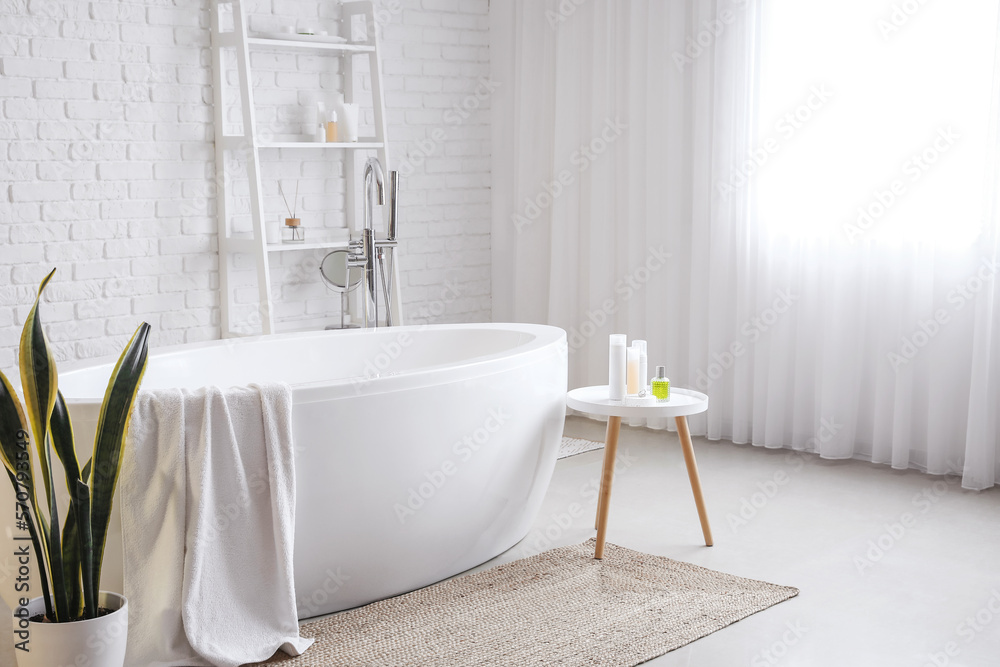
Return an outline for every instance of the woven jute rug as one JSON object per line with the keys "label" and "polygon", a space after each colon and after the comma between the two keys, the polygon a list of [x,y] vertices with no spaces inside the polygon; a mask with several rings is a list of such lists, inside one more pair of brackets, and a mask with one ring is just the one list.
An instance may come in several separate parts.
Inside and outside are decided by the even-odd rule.
{"label": "woven jute rug", "polygon": [[593,560],[594,540],[582,544],[564,547],[445,582],[303,625],[301,634],[318,640],[303,656],[292,658],[280,652],[267,663],[282,663],[287,667],[464,667],[536,665],[630,667],[657,657],[798,594],[796,589],[735,576],[607,544],[603,561]]}
{"label": "woven jute rug", "polygon": [[579,438],[572,438],[563,436],[559,447],[557,458],[560,459],[603,448],[605,443]]}

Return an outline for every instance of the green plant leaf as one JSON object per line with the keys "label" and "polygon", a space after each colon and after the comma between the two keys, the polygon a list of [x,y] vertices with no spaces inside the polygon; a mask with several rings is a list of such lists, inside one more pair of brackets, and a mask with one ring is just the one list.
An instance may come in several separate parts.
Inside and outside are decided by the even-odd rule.
{"label": "green plant leaf", "polygon": [[[52,439],[52,446],[63,465],[66,476],[66,488],[70,494],[70,504],[62,536],[63,583],[65,591],[67,613],[71,619],[78,618],[84,601],[81,594],[80,573],[80,566],[91,562],[90,554],[81,552],[78,537],[78,526],[86,524],[88,538],[90,534],[90,494],[88,488],[86,509],[80,507],[76,487],[80,480],[80,465],[77,461],[73,435],[73,428],[62,392],[56,392],[56,404],[52,409],[52,416],[49,420],[49,434]],[[89,577],[94,574],[85,566],[83,572]]]}
{"label": "green plant leaf", "polygon": [[29,312],[21,335],[19,364],[27,416],[31,424],[44,482],[47,502],[50,507],[54,504],[51,474],[46,446],[49,420],[56,400],[57,390],[57,371],[55,362],[49,349],[38,312],[41,298],[44,289],[55,273],[54,268],[41,283],[33,306]]}
{"label": "green plant leaf", "polygon": [[63,556],[61,544],[59,510],[53,495],[49,510],[51,530],[46,526],[47,533],[46,538],[49,555],[49,572],[51,577],[53,602],[55,609],[57,623],[71,620],[70,615],[66,585],[63,567]]}
{"label": "green plant leaf", "polygon": [[67,488],[71,493],[75,486],[75,482],[80,479],[80,471],[75,449],[73,430],[68,410],[61,392],[57,392],[57,396],[50,419],[50,434],[54,450],[63,466],[66,477]]}
{"label": "green plant leaf", "polygon": [[[18,504],[17,518],[25,522],[30,536],[40,576],[46,614],[50,618],[55,618],[49,586],[47,542],[38,527],[46,525],[38,511],[33,479],[33,472],[30,442],[31,437],[19,399],[7,377],[0,371],[0,452]],[[17,494],[23,494],[19,499]]]}
{"label": "green plant leaf", "polygon": [[[17,443],[27,441],[28,437],[28,428],[20,400],[6,376],[0,371],[0,456],[2,456],[4,465],[8,470],[16,473],[18,456],[18,452],[28,452],[27,448],[22,449]],[[19,437],[22,433],[24,437]]]}
{"label": "green plant leaf", "polygon": [[99,591],[101,568],[114,495],[122,461],[122,450],[130,421],[132,408],[146,367],[149,326],[145,321],[138,328],[118,361],[110,379],[99,418],[94,449],[92,472],[93,476],[91,499],[91,527],[94,546],[93,577],[92,584],[95,591]]}
{"label": "green plant leaf", "polygon": [[80,561],[80,567],[82,574],[82,586],[84,619],[96,618],[98,610],[97,599],[98,589],[94,587],[94,549],[90,519],[91,511],[91,490],[84,482],[77,480],[75,484],[73,496],[73,505],[77,518]]}
{"label": "green plant leaf", "polygon": [[[27,526],[37,562],[38,570],[41,574],[40,578],[42,590],[42,595],[46,611],[46,616],[51,619],[55,618],[47,575],[47,554],[40,542],[38,529],[32,515],[35,509],[17,514],[19,520],[24,520]],[[8,469],[7,474],[16,491],[18,485],[15,476]]]}
{"label": "green plant leaf", "polygon": [[[39,309],[42,293],[54,274],[54,268],[40,284],[35,301],[27,317],[21,334],[19,363],[27,417],[31,427],[31,433],[42,475],[45,493],[45,504],[41,505],[37,498],[37,490],[33,485],[31,503],[36,531],[36,538],[44,554],[39,561],[46,561],[47,567],[39,567],[43,577],[51,577],[51,604],[47,601],[47,612],[54,604],[55,620],[63,619],[66,615],[65,592],[61,584],[62,576],[58,510],[53,484],[49,453],[48,425],[58,392],[57,369],[41,324]],[[40,510],[43,505],[47,509],[47,514]]]}
{"label": "green plant leaf", "polygon": [[64,526],[62,536],[63,560],[63,573],[67,594],[67,604],[71,619],[79,618],[83,611],[82,581],[81,574],[81,547],[76,517],[78,512],[73,509],[77,502],[74,500]]}

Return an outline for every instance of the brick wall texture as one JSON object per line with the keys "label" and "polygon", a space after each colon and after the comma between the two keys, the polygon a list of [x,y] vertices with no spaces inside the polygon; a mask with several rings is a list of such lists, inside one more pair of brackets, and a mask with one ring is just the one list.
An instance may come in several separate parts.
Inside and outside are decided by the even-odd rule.
{"label": "brick wall texture", "polygon": [[[43,317],[58,360],[78,360],[117,354],[142,319],[153,325],[153,347],[220,337],[217,201],[209,0],[74,1],[0,0],[0,331],[0,370],[14,368],[21,328],[42,277],[53,267],[59,270],[47,289]],[[388,123],[390,167],[402,173],[399,256],[403,307],[407,323],[490,320],[490,176],[489,105],[488,0],[380,0],[376,2]],[[330,103],[344,86],[340,58],[307,52],[269,51],[252,54],[258,130],[279,135],[312,133],[318,100]],[[267,224],[275,224],[284,209],[276,184],[299,188],[298,214],[311,229],[344,227],[344,155],[298,149],[261,155]],[[320,322],[339,313],[340,297],[324,288],[315,269],[320,253],[273,253],[272,281],[278,320]],[[338,31],[341,4],[328,0],[245,0],[251,31],[279,30],[288,25]],[[245,186],[231,180],[236,225],[245,213]],[[253,283],[236,279],[233,292],[240,305],[254,301]],[[239,123],[239,108],[226,106],[226,123]],[[361,70],[355,84],[370,91],[370,78]],[[249,270],[253,259],[239,256],[234,265]],[[362,134],[372,114],[363,104]]]}

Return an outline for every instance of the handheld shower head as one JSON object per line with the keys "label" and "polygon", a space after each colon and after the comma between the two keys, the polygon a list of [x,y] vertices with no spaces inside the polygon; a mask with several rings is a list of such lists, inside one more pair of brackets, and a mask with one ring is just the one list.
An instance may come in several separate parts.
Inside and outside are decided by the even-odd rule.
{"label": "handheld shower head", "polygon": [[397,200],[399,181],[399,172],[392,169],[389,173],[389,207],[388,234],[387,238],[392,241],[396,240],[397,230]]}

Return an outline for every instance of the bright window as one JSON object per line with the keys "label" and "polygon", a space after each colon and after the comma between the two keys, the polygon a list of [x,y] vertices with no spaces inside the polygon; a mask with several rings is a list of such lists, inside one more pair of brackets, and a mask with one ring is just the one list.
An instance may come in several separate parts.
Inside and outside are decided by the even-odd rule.
{"label": "bright window", "polygon": [[857,243],[867,239],[923,240],[943,244],[968,244],[977,236],[984,215],[986,150],[997,43],[998,0],[765,0],[762,36],[761,88],[759,102],[759,165],[751,178],[756,179],[759,217],[766,228],[798,236],[836,236]]}

